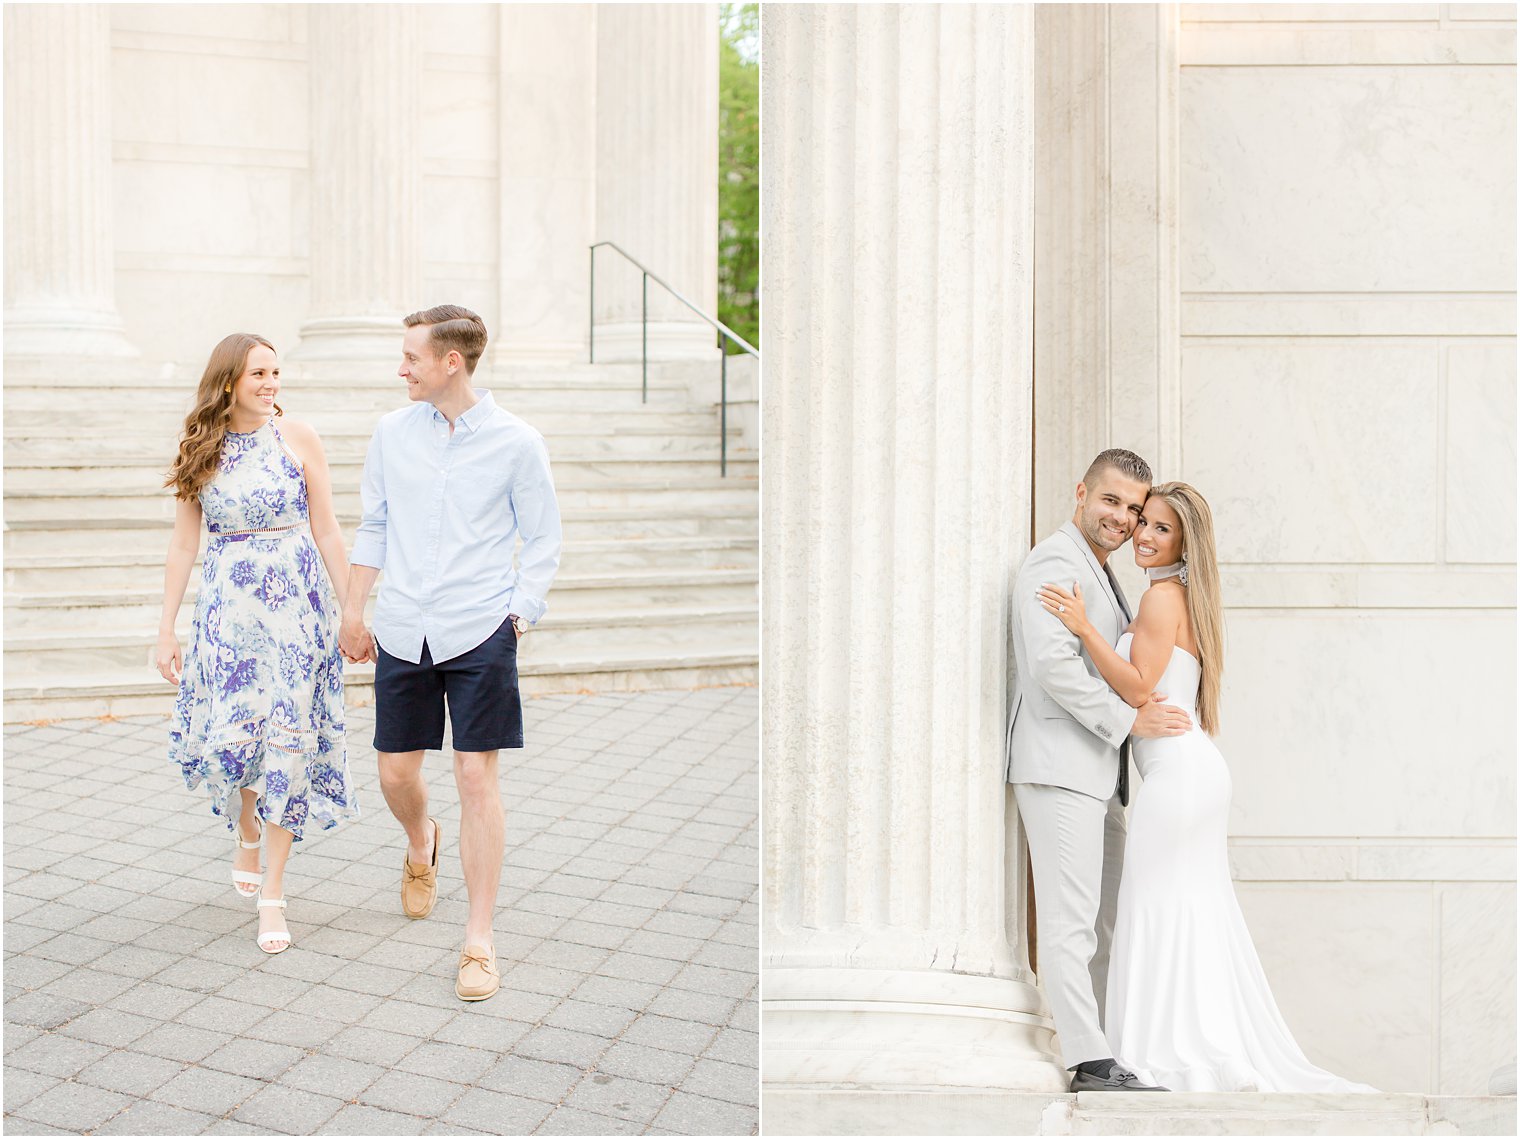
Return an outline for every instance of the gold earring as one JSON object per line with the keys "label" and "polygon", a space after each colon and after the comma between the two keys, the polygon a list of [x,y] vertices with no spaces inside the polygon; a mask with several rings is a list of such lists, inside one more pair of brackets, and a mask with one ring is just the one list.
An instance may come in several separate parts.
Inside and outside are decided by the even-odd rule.
{"label": "gold earring", "polygon": [[230,383],[224,385],[224,393],[230,393],[232,389]]}

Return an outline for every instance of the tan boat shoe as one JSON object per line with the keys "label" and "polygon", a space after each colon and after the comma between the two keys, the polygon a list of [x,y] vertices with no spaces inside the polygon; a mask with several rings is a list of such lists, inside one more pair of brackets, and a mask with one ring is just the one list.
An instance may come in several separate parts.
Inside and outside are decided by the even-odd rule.
{"label": "tan boat shoe", "polygon": [[414,864],[404,857],[401,890],[401,902],[404,915],[414,920],[426,918],[434,909],[437,899],[437,872],[442,841],[441,828],[436,819],[429,817],[435,829],[434,846],[431,865],[425,866]]}
{"label": "tan boat shoe", "polygon": [[486,999],[496,994],[501,984],[493,948],[467,945],[461,955],[456,983],[456,995],[464,1001],[477,1001]]}

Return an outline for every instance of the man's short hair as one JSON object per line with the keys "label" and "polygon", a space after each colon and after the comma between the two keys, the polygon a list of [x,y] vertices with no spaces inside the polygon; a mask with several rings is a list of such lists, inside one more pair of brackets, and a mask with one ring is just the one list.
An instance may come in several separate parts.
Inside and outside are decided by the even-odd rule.
{"label": "man's short hair", "polygon": [[1083,484],[1091,490],[1097,477],[1106,470],[1113,470],[1125,477],[1142,483],[1149,487],[1153,482],[1153,474],[1146,461],[1131,451],[1120,448],[1112,448],[1103,451],[1093,460],[1082,479]]}
{"label": "man's short hair", "polygon": [[472,375],[487,343],[487,332],[482,318],[472,311],[457,305],[441,305],[413,313],[404,318],[403,325],[408,328],[423,324],[430,327],[428,343],[435,356],[441,357],[451,350],[459,351],[464,361],[468,374]]}

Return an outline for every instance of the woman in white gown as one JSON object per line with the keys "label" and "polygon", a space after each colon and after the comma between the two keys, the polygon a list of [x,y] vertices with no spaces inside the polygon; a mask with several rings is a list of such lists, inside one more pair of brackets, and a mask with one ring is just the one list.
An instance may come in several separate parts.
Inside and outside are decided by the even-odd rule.
{"label": "woman in white gown", "polygon": [[1169,703],[1193,710],[1194,728],[1182,737],[1133,740],[1133,755],[1144,782],[1131,807],[1108,975],[1105,1033],[1117,1059],[1143,1081],[1175,1091],[1374,1092],[1373,1088],[1342,1079],[1309,1063],[1277,1009],[1236,898],[1228,866],[1227,831],[1232,783],[1227,765],[1210,737],[1218,731],[1223,639],[1221,600],[1211,512],[1203,497],[1187,483],[1171,482],[1152,489],[1133,537],[1135,560],[1151,579],[1131,628],[1111,647],[1087,623],[1080,593],[1046,585],[1040,594],[1046,608],[1079,636],[1106,681],[1137,708],[1158,691]]}

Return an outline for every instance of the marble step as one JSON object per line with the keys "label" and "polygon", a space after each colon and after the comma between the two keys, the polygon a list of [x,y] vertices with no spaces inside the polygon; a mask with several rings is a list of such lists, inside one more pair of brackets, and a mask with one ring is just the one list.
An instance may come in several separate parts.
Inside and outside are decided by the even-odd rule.
{"label": "marble step", "polygon": [[[566,461],[592,462],[610,457],[653,460],[668,457],[717,462],[721,451],[717,417],[702,413],[670,413],[684,418],[672,423],[592,421],[583,417],[546,434],[551,460],[556,467]],[[105,426],[74,427],[64,435],[11,424],[15,416],[7,408],[7,426],[3,434],[5,469],[35,467],[71,467],[85,464],[148,465],[165,470],[174,457],[180,423],[177,419],[156,433],[138,421],[131,432],[123,431],[119,422]],[[327,428],[317,424],[329,462],[363,462],[373,430],[357,430],[351,415]],[[728,434],[730,460],[755,457],[754,452],[743,448],[740,433],[731,427]]]}
{"label": "marble step", "polygon": [[[628,649],[635,646],[666,651],[690,642],[743,644],[758,643],[758,608],[752,601],[740,604],[689,605],[652,607],[638,611],[623,609],[561,613],[551,610],[534,632],[530,656],[548,662],[559,658],[582,659],[610,649]],[[37,632],[6,632],[4,643],[7,684],[34,676],[65,675],[74,670],[84,673],[125,672],[147,667],[156,638],[156,618],[130,631],[66,630],[51,629]],[[182,641],[188,633],[189,610],[181,611],[179,630]]]}
{"label": "marble step", "polygon": [[[636,375],[632,380],[578,382],[559,380],[511,385],[477,384],[478,389],[489,390],[499,405],[535,424],[535,414],[550,410],[575,410],[590,414],[622,413],[650,409],[666,412],[717,405],[720,392],[715,384],[710,395],[703,391],[695,396],[683,382],[651,382],[646,394]],[[119,419],[139,414],[171,414],[182,420],[194,403],[195,381],[136,381],[113,386],[72,382],[78,378],[63,375],[31,385],[6,375],[6,408],[50,411],[57,417],[63,401],[77,393],[92,392],[115,409]],[[286,413],[301,419],[318,412],[344,411],[377,416],[409,403],[404,382],[392,378],[380,383],[344,380],[326,381],[283,381],[277,402]]]}
{"label": "marble step", "polygon": [[[757,604],[758,571],[754,569],[697,571],[689,573],[651,572],[588,576],[559,575],[549,596],[553,614],[568,616],[587,611],[604,612],[616,606],[636,611],[676,606],[733,606]],[[50,630],[109,633],[157,627],[163,597],[161,584],[156,588],[116,588],[88,591],[7,592],[4,604],[5,629],[10,634],[43,633]],[[198,579],[193,577],[180,611],[180,624],[187,628],[198,594]]]}
{"label": "marble step", "polygon": [[[592,692],[701,687],[756,683],[758,667],[758,646],[726,640],[709,644],[694,642],[666,650],[640,646],[552,660],[530,659],[526,648],[519,666],[522,692],[527,696],[564,692]],[[170,713],[177,690],[152,672],[147,680],[142,668],[94,673],[78,672],[17,678],[7,673],[4,694],[4,721],[13,722]],[[345,665],[345,693],[349,704],[368,704],[373,702],[373,667]]]}
{"label": "marble step", "polygon": [[767,1086],[762,1094],[767,1135],[897,1135],[901,1136],[1002,1135],[1078,1136],[1113,1135],[1187,1136],[1192,1135],[1516,1135],[1516,1102],[1513,1096],[1458,1097],[1415,1094],[1319,1095],[1240,1093],[1037,1093],[981,1089],[909,1091],[781,1087]]}
{"label": "marble step", "polygon": [[[172,454],[187,408],[177,404],[171,407],[150,408],[135,401],[127,417],[119,404],[106,401],[70,408],[66,421],[60,418],[56,394],[51,401],[19,399],[6,390],[6,441],[22,436],[67,438],[75,433],[140,436],[156,448]],[[551,442],[551,454],[557,439],[592,434],[710,432],[716,444],[720,419],[716,410],[705,406],[665,407],[651,405],[589,412],[585,409],[545,407],[521,415]],[[329,434],[350,434],[368,438],[381,416],[401,405],[392,398],[376,401],[334,401],[331,407],[281,400],[283,409],[294,418],[309,422],[326,438]]]}
{"label": "marble step", "polygon": [[[72,499],[63,504],[68,510],[28,518],[18,517],[7,502],[3,546],[7,559],[13,554],[52,556],[103,551],[165,554],[173,521],[173,500],[166,497],[152,501],[161,508],[156,516],[132,517],[119,512],[114,502],[88,499]],[[566,544],[582,541],[668,540],[719,537],[753,539],[758,531],[758,504],[753,498],[745,508],[684,503],[617,509],[563,511],[563,531]],[[338,516],[348,548],[352,547],[359,520],[357,511],[340,511]]]}
{"label": "marble step", "polygon": [[[678,515],[695,509],[754,510],[758,489],[757,480],[737,477],[719,478],[715,474],[709,478],[597,480],[556,479],[556,497],[563,513],[652,509]],[[169,491],[147,492],[139,485],[143,478],[132,484],[92,482],[72,485],[40,486],[12,485],[20,480],[7,473],[4,502],[7,525],[42,522],[52,518],[85,515],[131,521],[173,518],[174,500]],[[360,496],[357,487],[345,490],[337,483],[332,500],[340,518],[360,515]]]}
{"label": "marble step", "polygon": [[[754,570],[758,565],[758,540],[744,537],[718,537],[569,542],[563,553],[556,593],[571,575],[662,572],[667,574],[690,573],[702,570]],[[4,583],[6,591],[31,592],[51,590],[162,589],[165,550],[100,552],[93,544],[82,541],[76,551],[63,554],[9,554],[4,562]],[[199,580],[199,561],[190,577],[192,582]]]}
{"label": "marble step", "polygon": [[[720,475],[719,457],[715,448],[710,456],[671,452],[595,453],[566,453],[550,456],[557,493],[618,485],[687,485],[700,489],[716,478],[756,483],[759,459],[754,455],[729,457],[726,476]],[[6,452],[5,495],[45,492],[84,493],[105,488],[158,495],[169,464],[162,455],[123,456],[83,446],[78,454],[29,461]],[[329,455],[329,474],[336,491],[355,491],[361,483],[364,458],[361,454]]]}

